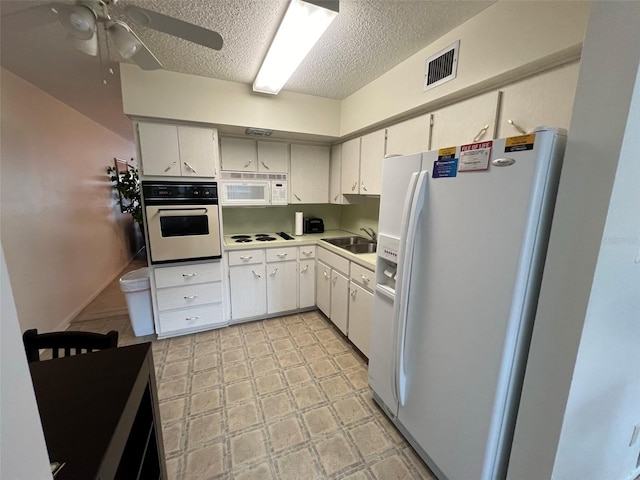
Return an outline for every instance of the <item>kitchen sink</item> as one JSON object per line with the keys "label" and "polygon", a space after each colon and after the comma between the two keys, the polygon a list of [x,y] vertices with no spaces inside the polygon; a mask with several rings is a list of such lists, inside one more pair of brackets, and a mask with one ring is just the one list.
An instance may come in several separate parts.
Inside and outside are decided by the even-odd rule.
{"label": "kitchen sink", "polygon": [[352,253],[357,254],[371,253],[375,253],[376,251],[377,244],[372,242],[367,243],[356,244],[340,247]]}
{"label": "kitchen sink", "polygon": [[370,253],[375,253],[377,244],[371,240],[360,236],[349,236],[347,237],[326,238],[321,240],[326,241],[326,242],[355,254]]}

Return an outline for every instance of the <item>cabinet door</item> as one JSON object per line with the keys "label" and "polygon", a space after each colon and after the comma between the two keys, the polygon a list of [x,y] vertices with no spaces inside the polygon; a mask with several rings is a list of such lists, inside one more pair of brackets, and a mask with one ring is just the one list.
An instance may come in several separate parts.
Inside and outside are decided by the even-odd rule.
{"label": "cabinet door", "polygon": [[373,306],[373,294],[351,281],[350,288],[349,322],[348,337],[359,350],[369,358],[369,350],[371,331],[371,322]]}
{"label": "cabinet door", "polygon": [[298,284],[299,288],[299,308],[307,308],[315,305],[315,282],[316,278],[315,271],[315,260],[301,260],[299,263],[299,280]]}
{"label": "cabinet door", "polygon": [[569,128],[574,99],[579,71],[579,61],[547,72],[542,73],[509,85],[501,89],[503,92],[501,106],[500,123],[497,134],[497,138],[520,135],[508,121],[512,121],[528,132],[542,125],[553,127]]}
{"label": "cabinet door", "polygon": [[257,171],[257,152],[256,141],[249,139],[244,139],[229,137],[223,137],[220,142],[221,144],[221,166],[222,170],[240,171]]}
{"label": "cabinet door", "polygon": [[387,134],[386,155],[405,155],[429,151],[430,147],[429,139],[430,135],[430,130],[431,114],[426,114],[392,126],[387,129]]}
{"label": "cabinet door", "polygon": [[299,145],[291,144],[291,164],[289,180],[289,184],[290,196],[289,203],[294,204],[313,204],[328,203],[329,191],[329,171],[330,151],[329,147],[321,146]]}
{"label": "cabinet door", "polygon": [[176,125],[169,125],[139,122],[137,126],[143,175],[177,176],[181,176],[179,147],[178,138],[178,130]]}
{"label": "cabinet door", "polygon": [[342,204],[341,181],[341,166],[342,162],[341,159],[342,145],[334,145],[331,149],[329,183],[329,202],[333,204]]}
{"label": "cabinet door", "polygon": [[322,262],[317,262],[316,269],[316,305],[327,317],[331,318],[331,268]]}
{"label": "cabinet door", "polygon": [[341,167],[341,192],[344,194],[359,194],[359,189],[358,188],[360,180],[359,176],[360,170],[360,138],[347,141],[342,144]]}
{"label": "cabinet door", "polygon": [[[437,149],[472,143],[476,141],[489,140],[494,138],[498,99],[498,92],[492,92],[474,97],[433,112],[433,124],[431,149]],[[486,127],[485,131],[480,133]]]}
{"label": "cabinet door", "polygon": [[331,320],[339,329],[343,334],[347,335],[348,329],[349,287],[349,281],[346,276],[332,269],[331,276]]}
{"label": "cabinet door", "polygon": [[363,136],[361,142],[360,165],[360,188],[359,193],[365,195],[380,195],[382,184],[382,166],[385,153],[385,146],[386,130],[380,130]]}
{"label": "cabinet door", "polygon": [[265,270],[265,266],[261,264],[230,267],[231,313],[234,320],[262,315],[267,312],[266,281]]}
{"label": "cabinet door", "polygon": [[273,142],[257,141],[258,171],[270,173],[271,172],[289,172],[289,144],[280,142]]}
{"label": "cabinet door", "polygon": [[267,313],[271,314],[297,309],[297,261],[288,261],[286,262],[268,263],[266,267],[267,269]]}
{"label": "cabinet door", "polygon": [[188,176],[216,178],[219,166],[219,161],[217,135],[215,130],[210,128],[186,126],[178,126],[178,138],[180,154],[181,170],[182,176]]}

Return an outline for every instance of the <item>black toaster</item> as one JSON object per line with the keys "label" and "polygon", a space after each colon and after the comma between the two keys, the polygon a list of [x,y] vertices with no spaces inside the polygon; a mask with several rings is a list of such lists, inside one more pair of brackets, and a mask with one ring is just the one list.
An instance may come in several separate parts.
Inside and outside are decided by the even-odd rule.
{"label": "black toaster", "polygon": [[304,217],[304,233],[324,233],[324,224],[322,218],[308,218]]}

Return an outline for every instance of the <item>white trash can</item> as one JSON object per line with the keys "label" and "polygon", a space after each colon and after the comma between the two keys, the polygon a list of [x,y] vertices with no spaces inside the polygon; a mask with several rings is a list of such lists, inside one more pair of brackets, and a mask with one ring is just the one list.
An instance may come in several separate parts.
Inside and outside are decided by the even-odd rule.
{"label": "white trash can", "polygon": [[132,271],[122,276],[119,281],[122,292],[124,293],[132,326],[135,336],[143,336],[155,333],[153,315],[148,267],[146,267]]}

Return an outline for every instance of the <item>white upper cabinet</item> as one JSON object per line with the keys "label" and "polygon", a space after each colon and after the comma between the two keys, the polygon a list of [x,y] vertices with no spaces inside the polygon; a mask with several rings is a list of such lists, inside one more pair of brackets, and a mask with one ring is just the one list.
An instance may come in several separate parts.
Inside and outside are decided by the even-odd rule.
{"label": "white upper cabinet", "polygon": [[328,203],[329,199],[329,176],[330,148],[326,146],[299,145],[291,144],[291,160],[289,180],[289,204],[313,204]]}
{"label": "white upper cabinet", "polygon": [[342,144],[332,146],[331,151],[330,166],[329,183],[329,202],[333,204],[342,204],[343,196],[341,190],[341,170],[342,160],[341,156],[342,150]]}
{"label": "white upper cabinet", "polygon": [[363,136],[361,141],[360,154],[360,176],[359,193],[363,195],[380,195],[382,184],[382,168],[385,152],[386,130],[383,129]]}
{"label": "white upper cabinet", "polygon": [[345,141],[342,145],[341,160],[341,190],[342,194],[359,194],[360,174],[360,138]]}
{"label": "white upper cabinet", "polygon": [[431,114],[427,114],[403,122],[392,126],[387,129],[387,136],[386,155],[405,155],[429,151],[430,147],[429,141],[431,128],[430,129]]}
{"label": "white upper cabinet", "polygon": [[285,142],[257,141],[253,139],[226,137],[222,137],[220,142],[221,146],[221,155],[222,169],[229,171],[261,172],[268,173],[276,172],[280,173],[289,171],[289,144]]}
{"label": "white upper cabinet", "polygon": [[217,132],[214,128],[139,122],[137,128],[143,176],[184,176],[214,178],[218,176],[219,165]]}
{"label": "white upper cabinet", "polygon": [[499,94],[496,91],[474,97],[448,106],[433,112],[433,123],[431,141],[432,150],[488,140],[494,139]]}
{"label": "white upper cabinet", "polygon": [[502,95],[500,121],[497,134],[497,138],[520,135],[520,133],[507,121],[511,120],[525,131],[530,132],[537,127],[541,126],[569,128],[574,99],[579,71],[579,63],[575,62],[534,76],[509,85],[501,89],[503,93]]}
{"label": "white upper cabinet", "polygon": [[282,142],[275,142],[257,141],[257,156],[258,160],[257,165],[258,171],[267,172],[289,172],[289,144]]}
{"label": "white upper cabinet", "polygon": [[222,170],[256,172],[258,168],[258,164],[257,145],[255,140],[229,137],[222,137],[220,142],[221,158],[221,166]]}

